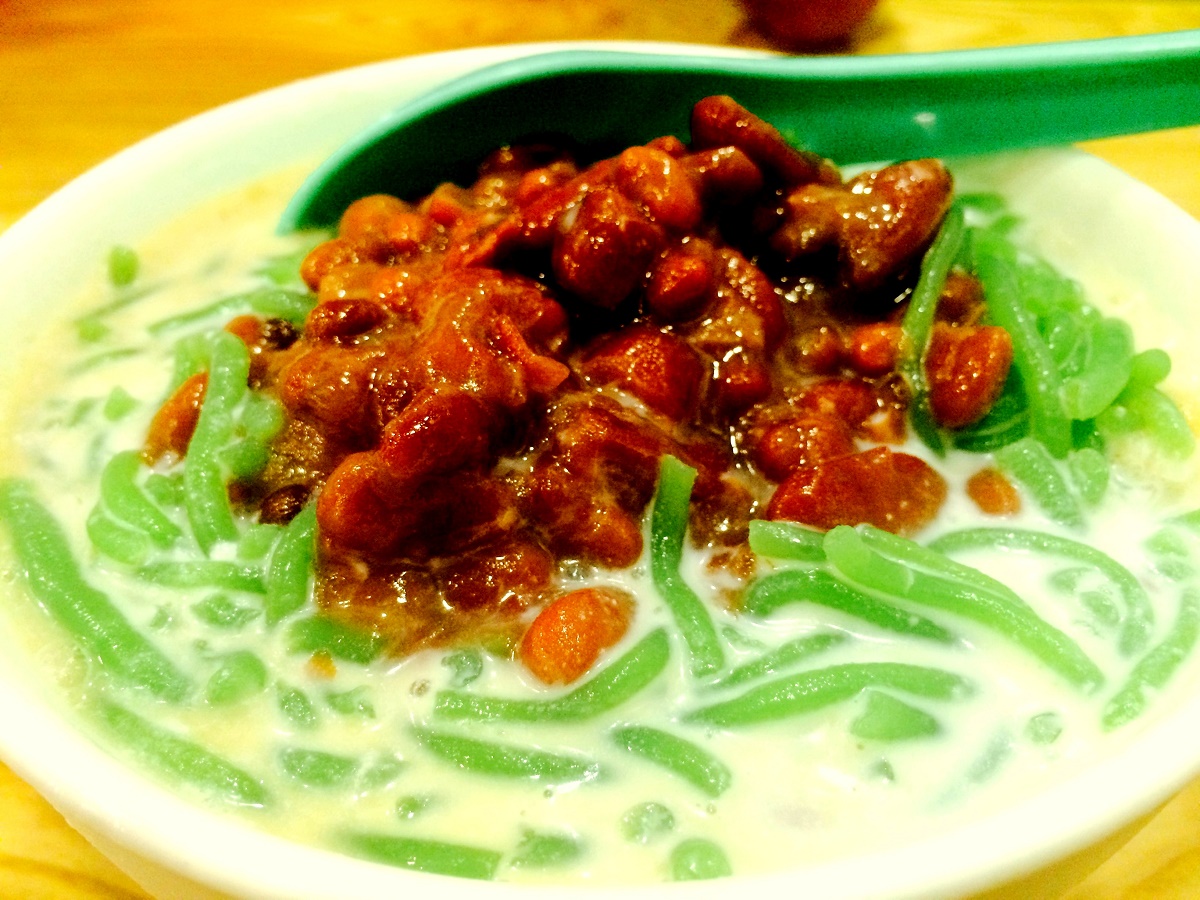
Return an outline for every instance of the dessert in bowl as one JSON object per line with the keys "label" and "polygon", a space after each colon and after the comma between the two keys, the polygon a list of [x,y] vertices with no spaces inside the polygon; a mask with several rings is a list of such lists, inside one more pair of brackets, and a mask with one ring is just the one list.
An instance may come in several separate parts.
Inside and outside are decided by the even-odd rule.
{"label": "dessert in bowl", "polygon": [[[3,502],[12,577],[4,697],[15,721],[4,755],[89,836],[152,889],[177,896],[180,886],[251,896],[341,896],[399,890],[500,894],[545,890],[616,894],[717,893],[729,876],[754,889],[840,895],[963,893],[1018,875],[1102,837],[1162,800],[1193,772],[1194,605],[1188,413],[1196,385],[1185,354],[1198,226],[1158,197],[1097,161],[1069,150],[880,166],[852,176],[786,146],[749,112],[716,98],[699,106],[700,129],[593,163],[545,142],[484,160],[481,180],[419,198],[368,198],[350,207],[337,234],[275,235],[287,195],[318,159],[377,114],[440,80],[524,48],[404,60],[307,81],[209,113],[133,148],[57,194],[3,238],[15,383]],[[757,144],[721,128],[750,120]]]}

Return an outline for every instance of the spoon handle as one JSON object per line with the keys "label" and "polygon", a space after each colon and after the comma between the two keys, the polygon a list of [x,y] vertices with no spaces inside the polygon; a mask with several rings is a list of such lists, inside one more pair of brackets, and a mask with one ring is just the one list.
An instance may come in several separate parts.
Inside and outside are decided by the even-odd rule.
{"label": "spoon handle", "polygon": [[783,60],[773,75],[762,74],[744,104],[794,138],[798,144],[842,163],[928,156],[950,156],[1054,145],[1200,123],[1200,30],[1146,36],[917,55]]}
{"label": "spoon handle", "polygon": [[481,69],[446,83],[400,107],[342,147],[309,177],[284,213],[281,231],[332,224],[351,199],[381,191],[412,199],[444,180],[473,180],[475,164],[496,147],[538,134],[564,134],[591,148],[616,150],[669,133],[687,139],[690,106],[705,95],[728,94],[782,131],[795,144],[844,164],[928,156],[950,156],[1052,145],[1200,123],[1200,29],[1143,36],[977,50],[883,56],[767,57],[570,50],[522,57]]}

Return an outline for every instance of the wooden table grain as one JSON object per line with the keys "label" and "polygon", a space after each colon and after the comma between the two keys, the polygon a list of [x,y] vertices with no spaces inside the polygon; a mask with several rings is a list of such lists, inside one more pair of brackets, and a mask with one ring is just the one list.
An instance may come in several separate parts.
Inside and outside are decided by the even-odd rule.
{"label": "wooden table grain", "polygon": [[[769,47],[769,42],[747,25],[735,0],[261,0],[244,3],[216,0],[0,0],[0,230],[6,227],[57,188],[108,156],[145,136],[210,107],[302,77],[397,56],[478,45],[565,39],[642,39]],[[1200,28],[1200,0],[884,0],[844,50],[848,52],[881,53],[952,49]],[[1006,897],[1065,896],[1075,900],[1200,897],[1200,779],[1189,786],[1133,832],[1000,893]],[[51,807],[13,773],[0,766],[0,897],[73,900],[145,897],[138,887],[86,843]],[[1200,129],[1192,128],[1090,143],[1087,148],[1160,191],[1200,218]]]}

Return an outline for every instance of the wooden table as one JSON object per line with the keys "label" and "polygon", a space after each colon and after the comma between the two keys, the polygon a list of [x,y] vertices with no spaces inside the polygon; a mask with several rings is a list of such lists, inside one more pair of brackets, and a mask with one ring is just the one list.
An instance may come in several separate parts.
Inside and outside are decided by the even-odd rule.
{"label": "wooden table", "polygon": [[[241,5],[213,0],[0,0],[0,230],[65,182],[132,142],[206,108],[298,78],[385,58],[475,45],[563,39],[648,39],[769,47],[769,43],[746,25],[735,0],[357,0],[259,0]],[[1200,28],[1200,0],[883,0],[846,49],[866,53],[926,51]],[[1071,899],[1200,897],[1200,779],[1150,819],[1127,843],[1094,848],[1005,895],[1024,897],[1059,893],[1064,884]],[[0,765],[0,896],[16,898],[131,898],[145,895],[83,840],[29,787]],[[1087,147],[1200,216],[1200,127],[1098,142]]]}

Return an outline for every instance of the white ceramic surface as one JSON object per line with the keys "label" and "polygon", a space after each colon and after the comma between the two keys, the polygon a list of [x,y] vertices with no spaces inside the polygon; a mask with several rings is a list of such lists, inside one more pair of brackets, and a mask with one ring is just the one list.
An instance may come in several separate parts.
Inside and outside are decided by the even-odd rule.
{"label": "white ceramic surface", "polygon": [[[228,818],[188,805],[97,750],[60,711],[51,689],[37,680],[36,671],[0,633],[0,754],[101,848],[155,894],[173,897],[235,896],[274,898],[435,897],[467,900],[516,897],[712,898],[736,895],[806,897],[937,897],[977,890],[1036,868],[1100,838],[1165,799],[1200,769],[1200,692],[1194,692],[1172,710],[1159,710],[1135,733],[1115,737],[1111,753],[1052,789],[948,835],[864,857],[753,879],[615,890],[536,888],[467,882],[399,871],[284,842]],[[350,134],[404,98],[473,67],[556,45],[490,48],[411,58],[335,73],[261,94],[192,119],[131,148],[69,185],[0,236],[0,263],[5,288],[0,297],[0,383],[8,383],[28,332],[70,300],[113,242],[131,242],[196,203],[288,165],[317,161]],[[1186,346],[1200,323],[1200,225],[1147,189],[1093,158],[1071,151],[1048,151],[963,164],[961,180],[998,183],[1030,220],[1038,243],[1052,260],[1089,283],[1096,298],[1138,321],[1140,346],[1163,345],[1178,362],[1172,384],[1186,395],[1200,397],[1200,365],[1184,365]]]}

